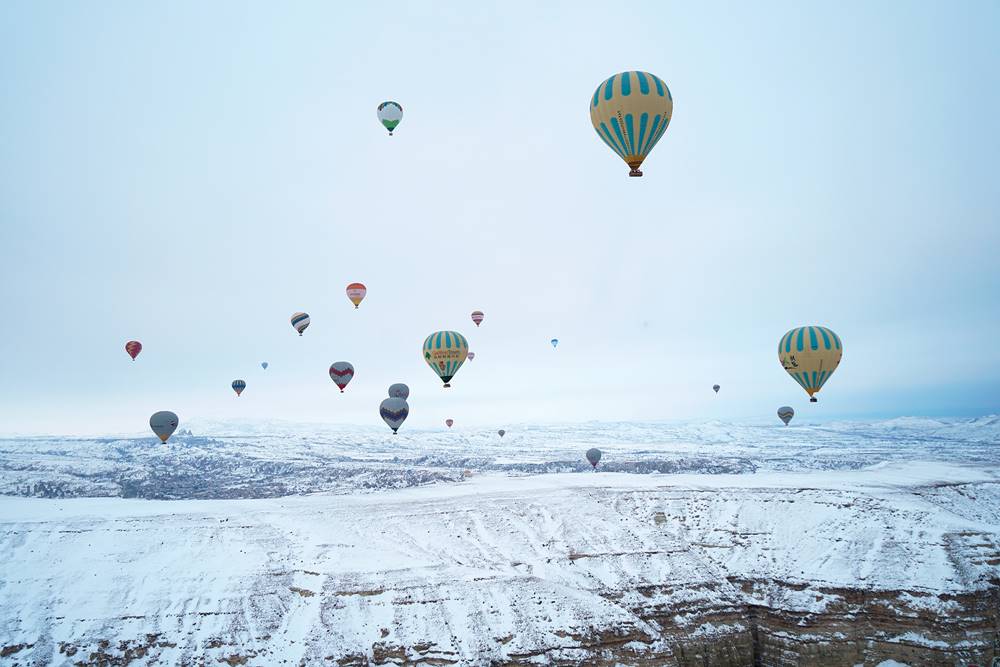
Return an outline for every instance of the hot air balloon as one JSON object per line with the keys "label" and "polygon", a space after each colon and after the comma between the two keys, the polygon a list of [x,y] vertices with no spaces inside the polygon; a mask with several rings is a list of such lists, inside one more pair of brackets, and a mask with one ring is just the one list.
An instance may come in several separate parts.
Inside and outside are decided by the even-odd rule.
{"label": "hot air balloon", "polygon": [[468,354],[468,342],[464,336],[454,331],[438,331],[430,335],[425,339],[422,350],[423,355],[426,362],[442,380],[445,388],[450,387],[450,381],[465,361]]}
{"label": "hot air balloon", "polygon": [[505,435],[505,431],[504,429],[500,429],[499,431],[498,429],[498,434],[501,438]]}
{"label": "hot air balloon", "polygon": [[264,361],[265,362],[261,362],[261,367],[266,370],[268,367],[268,362]]}
{"label": "hot air balloon", "polygon": [[134,361],[142,349],[142,344],[138,341],[128,341],[125,345],[125,349],[132,359]]}
{"label": "hot air balloon", "polygon": [[378,119],[388,131],[391,137],[394,130],[400,122],[403,115],[403,111],[401,107],[397,102],[391,101],[385,101],[378,106],[377,113]]}
{"label": "hot air balloon", "polygon": [[392,397],[384,399],[380,405],[380,415],[389,427],[392,428],[394,434],[396,434],[398,429],[406,419],[409,411],[409,407],[405,400],[401,398]]}
{"label": "hot air balloon", "polygon": [[783,406],[777,409],[777,415],[784,423],[787,426],[793,417],[794,415],[794,409],[789,406]]}
{"label": "hot air balloon", "polygon": [[475,353],[470,351],[467,355],[467,359],[470,361],[472,361],[475,357],[476,356]]}
{"label": "hot air balloon", "polygon": [[593,467],[595,470],[602,456],[602,452],[596,448],[592,448],[587,451],[585,455],[587,460]]}
{"label": "hot air balloon", "polygon": [[454,420],[449,418],[450,419],[446,419],[445,422],[447,427],[450,428],[453,426]]}
{"label": "hot air balloon", "polygon": [[471,319],[478,328],[484,319],[484,312],[477,310],[471,313]]}
{"label": "hot air balloon", "polygon": [[175,413],[168,411],[160,411],[153,414],[150,418],[149,423],[152,430],[161,440],[165,444],[169,438],[178,426],[179,420]]}
{"label": "hot air balloon", "polygon": [[233,381],[231,386],[236,393],[238,397],[239,397],[246,386],[246,382],[241,379],[237,379]]}
{"label": "hot air balloon", "polygon": [[356,282],[348,285],[346,289],[346,293],[349,299],[354,305],[356,309],[357,309],[362,301],[365,297],[367,291],[365,285]]}
{"label": "hot air balloon", "polygon": [[309,325],[311,320],[308,314],[303,312],[296,312],[291,317],[291,324],[299,334],[301,336],[303,332]]}
{"label": "hot air balloon", "polygon": [[355,370],[351,363],[343,361],[339,361],[332,364],[329,369],[329,373],[330,377],[340,389],[342,394],[345,388],[354,376]]}
{"label": "hot air balloon", "polygon": [[404,400],[408,399],[409,393],[409,389],[407,385],[402,383],[395,383],[388,388],[388,396],[392,398],[400,398]]}
{"label": "hot air balloon", "polygon": [[839,365],[843,352],[841,341],[837,335],[829,329],[821,326],[804,326],[790,330],[780,339],[778,348],[779,360],[783,367],[810,396],[810,402],[818,402],[814,396],[823,386]]}
{"label": "hot air balloon", "polygon": [[558,346],[559,342],[559,340],[554,338],[550,342],[553,347],[554,348],[556,348]]}
{"label": "hot air balloon", "polygon": [[712,387],[715,393],[718,393],[721,387],[717,384],[716,384]]}
{"label": "hot air balloon", "polygon": [[630,168],[629,176],[640,177],[642,173],[639,168],[651,150],[663,136],[672,116],[673,103],[671,94],[666,84],[659,78],[646,72],[636,71],[627,71],[612,76],[600,84],[591,99],[590,114],[593,126],[600,137]]}

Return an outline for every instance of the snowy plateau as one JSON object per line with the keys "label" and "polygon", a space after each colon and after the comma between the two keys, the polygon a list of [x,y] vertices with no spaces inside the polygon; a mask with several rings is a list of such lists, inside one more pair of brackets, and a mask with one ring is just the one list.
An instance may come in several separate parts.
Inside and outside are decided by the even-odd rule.
{"label": "snowy plateau", "polygon": [[[655,665],[713,667],[990,666],[1000,653],[1000,416],[971,419],[903,419],[815,424],[600,423],[554,426],[505,425],[506,438],[491,430],[401,430],[278,423],[190,422],[164,446],[147,433],[106,437],[0,437],[0,665]],[[582,456],[592,446],[605,455],[595,473]]]}

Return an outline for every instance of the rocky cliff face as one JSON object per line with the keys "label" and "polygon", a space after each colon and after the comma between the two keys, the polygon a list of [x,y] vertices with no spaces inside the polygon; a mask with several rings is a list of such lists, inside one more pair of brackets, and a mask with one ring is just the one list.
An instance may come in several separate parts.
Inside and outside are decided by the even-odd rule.
{"label": "rocky cliff face", "polygon": [[497,665],[673,665],[681,667],[873,666],[890,659],[916,667],[989,665],[1000,618],[1000,483],[990,470],[902,463],[870,471],[743,475],[548,475],[525,478],[479,476],[465,483],[355,497],[327,496],[241,501],[184,501],[0,499],[0,664]]}
{"label": "rocky cliff face", "polygon": [[[913,667],[990,665],[995,653],[994,645],[998,624],[998,582],[994,580],[987,589],[974,594],[934,599],[934,605],[947,605],[951,610],[947,616],[929,613],[924,606],[929,600],[924,595],[916,608],[900,603],[912,594],[906,591],[895,591],[878,594],[856,589],[839,589],[823,591],[842,600],[822,613],[816,614],[793,608],[752,606],[699,618],[717,628],[723,624],[723,629],[697,641],[682,634],[671,640],[672,661],[667,663],[687,667],[710,665],[759,667],[876,665],[886,660],[895,660]],[[745,582],[749,588],[765,588],[780,595],[786,587],[782,582]]]}

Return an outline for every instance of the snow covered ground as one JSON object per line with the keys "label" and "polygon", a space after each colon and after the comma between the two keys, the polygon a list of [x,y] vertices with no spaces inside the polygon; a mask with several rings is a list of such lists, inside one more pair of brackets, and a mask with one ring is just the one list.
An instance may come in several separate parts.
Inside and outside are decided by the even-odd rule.
{"label": "snow covered ground", "polygon": [[[709,424],[597,424],[573,427],[510,427],[503,441],[491,432],[419,432],[393,437],[374,430],[269,425],[263,432],[240,434],[207,424],[163,447],[149,437],[92,439],[39,438],[2,440],[0,513],[0,664],[126,664],[181,664],[222,660],[235,664],[513,664],[635,664],[622,655],[673,665],[682,641],[719,642],[750,636],[747,608],[789,612],[809,636],[846,639],[855,619],[897,609],[904,622],[868,630],[858,645],[901,646],[919,650],[981,650],[989,620],[976,601],[994,595],[1000,562],[1000,426],[996,417],[977,420],[905,420],[792,427]],[[147,489],[146,497],[185,497],[169,501],[113,497],[25,498],[18,490],[41,485],[71,496],[117,496],[127,489]],[[593,445],[605,450],[600,472],[591,472],[581,453]],[[895,653],[857,660],[797,664],[878,664]],[[786,627],[771,636],[792,636]]]}
{"label": "snow covered ground", "polygon": [[[431,655],[477,665],[556,647],[545,655],[573,659],[587,638],[606,626],[634,633],[653,650],[660,632],[638,611],[652,607],[723,606],[740,597],[760,605],[774,604],[766,589],[742,591],[738,582],[778,579],[802,586],[782,589],[782,602],[818,615],[839,600],[830,590],[862,584],[874,591],[905,591],[939,615],[950,612],[939,594],[957,594],[986,584],[997,568],[988,564],[1000,551],[1000,471],[941,463],[893,463],[868,470],[720,475],[552,474],[512,478],[498,473],[474,476],[461,483],[370,494],[246,500],[0,499],[1,635],[7,645],[33,645],[27,655],[59,662],[67,648],[162,636],[164,645],[145,648],[167,665],[213,649],[218,655],[268,656],[262,664],[319,660],[326,655],[372,655],[375,645],[428,646]],[[711,631],[680,614],[672,621],[694,633]]]}

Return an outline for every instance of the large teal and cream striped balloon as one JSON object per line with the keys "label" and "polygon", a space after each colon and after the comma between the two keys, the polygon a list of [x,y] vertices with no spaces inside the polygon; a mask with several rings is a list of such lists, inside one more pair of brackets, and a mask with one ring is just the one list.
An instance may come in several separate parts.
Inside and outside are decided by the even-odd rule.
{"label": "large teal and cream striped balloon", "polygon": [[590,112],[592,123],[599,136],[611,149],[630,166],[629,176],[642,176],[639,166],[664,134],[672,116],[673,103],[671,94],[666,84],[659,78],[647,72],[629,71],[613,75],[600,84],[591,99]]}
{"label": "large teal and cream striped balloon", "polygon": [[458,332],[450,331],[438,331],[430,335],[425,339],[422,350],[425,361],[444,382],[444,387],[450,387],[450,381],[465,361],[468,354],[468,340]]}
{"label": "large teal and cream striped balloon", "polygon": [[811,403],[818,401],[814,396],[823,386],[839,365],[843,352],[841,340],[832,330],[821,326],[802,326],[790,330],[780,339],[778,348],[779,360],[786,371],[809,395]]}

